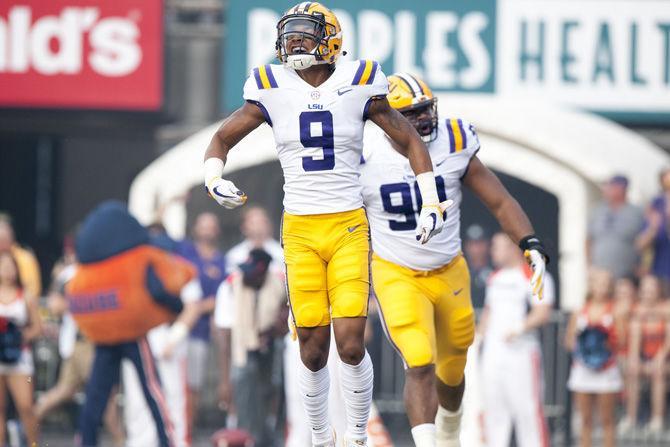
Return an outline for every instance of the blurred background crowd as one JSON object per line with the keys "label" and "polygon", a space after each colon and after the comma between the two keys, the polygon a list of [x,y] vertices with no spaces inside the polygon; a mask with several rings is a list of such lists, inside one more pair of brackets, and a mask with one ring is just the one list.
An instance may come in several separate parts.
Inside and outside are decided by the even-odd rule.
{"label": "blurred background crowd", "polygon": [[[588,438],[592,436],[635,442],[667,442],[667,386],[670,370],[670,170],[664,170],[659,178],[659,194],[644,208],[633,205],[627,199],[628,178],[619,174],[602,184],[602,201],[590,210],[588,243],[589,285],[583,306],[570,315],[556,310],[546,318],[547,329],[542,331],[546,365],[551,369],[547,407],[563,404],[562,414],[547,412],[555,439],[570,436]],[[187,339],[187,423],[196,445],[223,427],[243,429],[257,440],[257,445],[280,446],[287,434],[284,358],[284,343],[292,343],[288,333],[281,244],[274,237],[278,229],[264,208],[250,204],[241,213],[237,245],[222,246],[220,220],[214,212],[203,212],[194,217],[189,237],[177,242],[169,238],[159,220],[150,225],[151,233],[168,241],[172,250],[197,265],[203,295],[197,304],[198,316]],[[36,439],[29,427],[40,427],[45,440],[58,429],[75,430],[77,409],[84,398],[82,391],[89,375],[93,349],[73,323],[62,288],[76,261],[71,235],[64,240],[62,255],[48,278],[40,278],[39,254],[18,240],[10,214],[0,214],[0,345],[11,346],[9,324],[18,325],[22,347],[14,359],[6,348],[0,361],[0,436],[7,432],[10,445],[20,445],[21,433],[29,439]],[[505,267],[490,256],[491,237],[495,229],[472,223],[463,230],[463,249],[471,267],[473,303],[480,310],[487,306],[487,283],[496,270]],[[388,385],[389,376],[380,368],[392,353],[379,333],[381,329],[373,312],[370,342],[378,373],[378,404],[392,434],[402,439],[407,430],[398,407],[400,385]],[[120,383],[108,405],[104,421],[110,443],[124,446],[125,432],[123,420],[124,388]],[[486,342],[486,330],[480,330],[480,342],[471,349],[479,351]],[[562,388],[566,391],[555,400],[554,391]]]}

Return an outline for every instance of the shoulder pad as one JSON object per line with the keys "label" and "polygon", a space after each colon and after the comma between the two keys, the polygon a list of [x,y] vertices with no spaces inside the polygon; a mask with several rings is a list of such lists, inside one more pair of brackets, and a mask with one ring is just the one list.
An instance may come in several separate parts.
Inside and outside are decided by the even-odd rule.
{"label": "shoulder pad", "polygon": [[259,90],[277,88],[278,86],[272,70],[272,65],[267,64],[262,66],[257,67],[252,70],[252,75],[255,80],[257,86]]}
{"label": "shoulder pad", "polygon": [[351,85],[371,85],[374,81],[379,66],[378,62],[370,60],[359,60],[358,67],[354,77]]}
{"label": "shoulder pad", "polygon": [[446,119],[445,124],[449,138],[450,146],[449,153],[460,152],[469,149],[477,151],[480,145],[474,126],[469,122],[453,118],[455,119]]}

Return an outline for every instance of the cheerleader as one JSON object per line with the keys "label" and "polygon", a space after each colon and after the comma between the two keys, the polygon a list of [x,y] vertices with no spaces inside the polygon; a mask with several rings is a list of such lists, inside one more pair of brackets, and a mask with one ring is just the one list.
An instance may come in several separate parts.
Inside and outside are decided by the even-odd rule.
{"label": "cheerleader", "polygon": [[568,382],[568,387],[573,393],[581,419],[580,447],[590,447],[593,428],[593,417],[597,407],[603,429],[603,447],[611,447],[615,446],[615,407],[618,395],[624,387],[616,356],[619,323],[614,310],[614,305],[611,295],[612,277],[609,272],[602,270],[595,270],[590,273],[589,284],[589,295],[584,306],[572,315],[566,333],[566,348],[574,354]]}
{"label": "cheerleader", "polygon": [[663,431],[663,423],[665,408],[666,379],[668,371],[667,357],[670,350],[670,319],[668,313],[668,302],[661,298],[661,284],[659,278],[648,274],[640,281],[639,296],[639,302],[632,315],[629,328],[629,343],[627,367],[627,393],[628,397],[626,418],[619,424],[619,432],[624,433],[633,429],[637,422],[641,380],[646,379],[650,380],[651,396],[651,418],[644,431],[651,437],[660,437]]}

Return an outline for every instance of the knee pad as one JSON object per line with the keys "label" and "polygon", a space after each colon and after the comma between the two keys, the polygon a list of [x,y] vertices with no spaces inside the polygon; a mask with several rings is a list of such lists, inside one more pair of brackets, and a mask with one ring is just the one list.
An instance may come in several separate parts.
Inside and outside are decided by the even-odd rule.
{"label": "knee pad", "polygon": [[368,315],[367,314],[368,299],[366,294],[352,292],[345,296],[338,297],[335,313],[337,317],[360,317]]}
{"label": "knee pad", "polygon": [[449,386],[453,387],[457,386],[463,381],[464,375],[464,371],[466,364],[466,355],[450,355],[438,361],[436,367],[436,375],[440,381]]}
{"label": "knee pad", "polygon": [[325,311],[322,307],[312,303],[306,303],[294,310],[294,314],[295,322],[297,327],[308,327],[306,328],[328,325],[330,322],[330,316],[326,308]]}
{"label": "knee pad", "polygon": [[467,356],[467,351],[474,339],[475,328],[474,313],[472,308],[455,309],[450,317],[449,338],[446,342],[449,344],[449,348],[443,357],[436,362],[436,374],[441,381],[450,386],[458,386],[463,380]]}
{"label": "knee pad", "polygon": [[456,349],[466,351],[473,342],[475,331],[475,325],[474,310],[470,307],[466,308],[456,309],[452,312],[450,319],[450,342]]}
{"label": "knee pad", "polygon": [[400,353],[403,359],[409,368],[420,367],[432,364],[434,360],[433,350],[431,341],[426,333],[419,328],[407,326],[392,328],[392,337],[396,348]]}
{"label": "knee pad", "polygon": [[331,303],[331,310],[333,318],[344,318],[363,317],[367,316],[370,287],[368,282],[357,280],[352,280],[340,284],[333,290],[329,292]]}

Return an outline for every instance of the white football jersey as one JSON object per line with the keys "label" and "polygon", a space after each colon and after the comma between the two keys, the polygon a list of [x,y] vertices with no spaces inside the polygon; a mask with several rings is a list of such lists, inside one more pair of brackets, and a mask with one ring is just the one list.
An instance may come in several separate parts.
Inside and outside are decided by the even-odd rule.
{"label": "white football jersey", "polygon": [[[499,269],[490,276],[487,285],[485,305],[488,311],[485,333],[486,343],[501,343],[506,345],[505,337],[511,331],[519,329],[523,324],[531,307],[542,304],[553,305],[555,298],[555,288],[552,276],[546,271],[544,278],[544,292],[542,301],[533,296],[530,284],[532,273],[529,267],[524,265],[523,267]],[[537,343],[537,336],[534,332],[525,334],[518,338],[516,346],[520,343]]]}
{"label": "white football jersey", "polygon": [[388,83],[377,62],[362,60],[339,63],[329,78],[318,87],[314,87],[304,81],[295,70],[279,65],[267,65],[253,69],[244,87],[244,99],[258,105],[264,113],[267,123],[272,126],[279,158],[284,174],[284,208],[289,214],[303,215],[342,212],[362,207],[362,197],[359,179],[364,129],[367,109],[372,98],[387,95]]}
{"label": "white football jersey", "polygon": [[370,222],[373,251],[383,259],[415,270],[432,270],[446,265],[461,252],[460,226],[461,180],[465,174],[471,159],[481,147],[473,125],[458,119],[439,120],[437,139],[428,144],[440,202],[451,198],[455,203],[447,212],[447,218],[443,230],[424,245],[418,244],[415,234],[421,203],[419,189],[408,159],[397,152],[384,132],[376,126],[368,126],[365,137],[361,173],[364,201]]}

